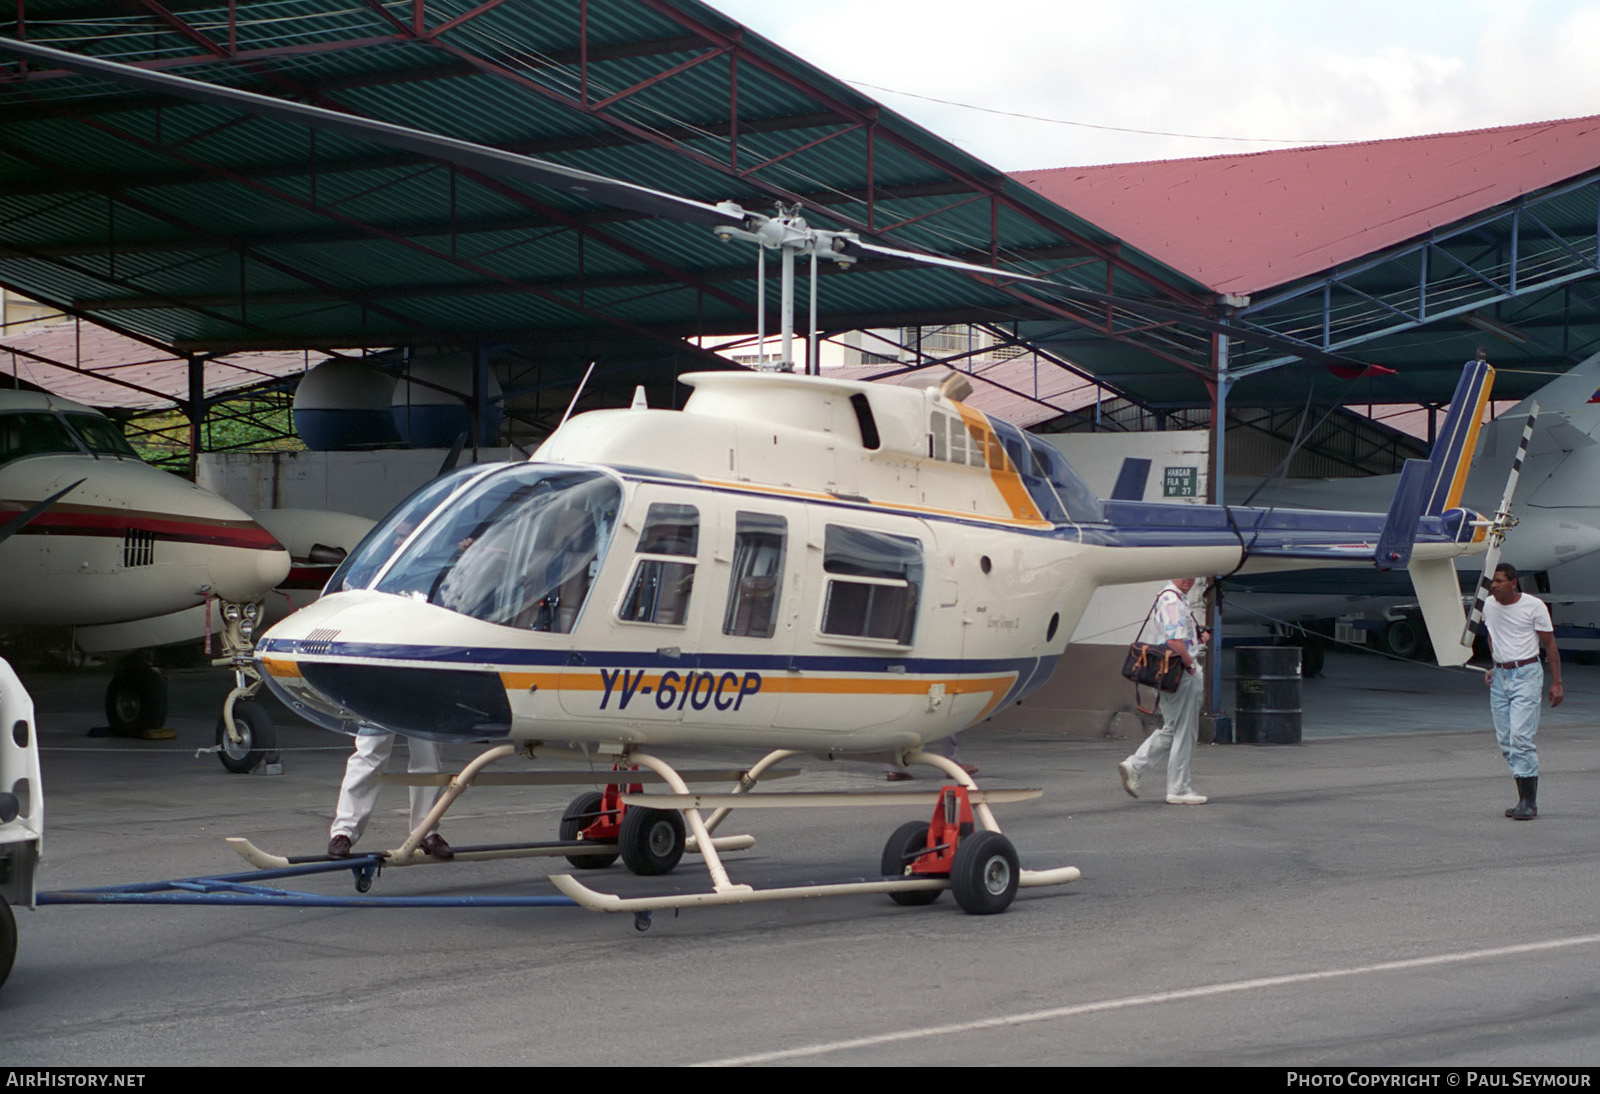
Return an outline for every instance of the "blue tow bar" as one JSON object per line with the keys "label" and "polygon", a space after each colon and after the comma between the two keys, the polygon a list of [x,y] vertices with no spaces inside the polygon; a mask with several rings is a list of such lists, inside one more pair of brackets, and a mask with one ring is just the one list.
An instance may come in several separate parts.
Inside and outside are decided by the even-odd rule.
{"label": "blue tow bar", "polygon": [[99,904],[140,904],[315,907],[530,907],[576,906],[575,902],[565,896],[335,896],[280,889],[258,883],[263,881],[347,870],[353,874],[359,892],[366,893],[382,864],[382,855],[370,854],[339,860],[300,864],[277,869],[73,890],[42,892],[36,895],[38,905]]}

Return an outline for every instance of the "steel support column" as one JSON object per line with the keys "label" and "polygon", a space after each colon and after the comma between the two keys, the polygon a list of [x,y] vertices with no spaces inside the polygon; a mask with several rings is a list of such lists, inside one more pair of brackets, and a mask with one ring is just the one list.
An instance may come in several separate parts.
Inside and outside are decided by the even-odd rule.
{"label": "steel support column", "polygon": [[[1213,504],[1225,504],[1227,396],[1234,381],[1229,368],[1230,340],[1226,333],[1218,332],[1212,335],[1212,368],[1215,379],[1208,383],[1211,396],[1211,428],[1212,464],[1206,499]],[[1221,611],[1217,575],[1211,575],[1213,580],[1208,597],[1208,624],[1212,635],[1208,650],[1209,688],[1208,711],[1212,717],[1216,743],[1233,743],[1232,731],[1226,734],[1226,741],[1216,732],[1217,720],[1222,710],[1222,650]]]}

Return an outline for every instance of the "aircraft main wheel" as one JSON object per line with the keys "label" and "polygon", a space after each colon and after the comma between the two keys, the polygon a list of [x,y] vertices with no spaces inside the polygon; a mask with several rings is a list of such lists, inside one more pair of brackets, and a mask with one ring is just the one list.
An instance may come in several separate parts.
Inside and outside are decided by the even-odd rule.
{"label": "aircraft main wheel", "polygon": [[[906,868],[921,850],[926,849],[930,824],[926,822],[910,821],[903,824],[892,833],[885,845],[880,862],[882,876],[892,879],[904,877]],[[895,903],[906,906],[918,906],[930,904],[938,900],[943,890],[936,889],[929,891],[892,892],[888,895]]]}
{"label": "aircraft main wheel", "polygon": [[618,836],[619,850],[624,864],[635,874],[648,876],[668,873],[677,865],[684,852],[686,844],[685,825],[681,814],[677,811],[630,807],[624,813]]}
{"label": "aircraft main wheel", "polygon": [[1015,850],[1008,838],[997,832],[984,830],[975,832],[962,840],[953,857],[950,880],[955,899],[961,908],[970,914],[981,915],[997,914],[1005,910],[1014,899],[1020,879],[1020,868]]}
{"label": "aircraft main wheel", "polygon": [[154,667],[139,661],[125,661],[117,669],[107,687],[105,698],[105,711],[109,726],[115,735],[130,735],[161,727],[167,716],[167,687],[164,679]]}
{"label": "aircraft main wheel", "polygon": [[1388,622],[1382,633],[1384,647],[1395,656],[1410,659],[1419,657],[1422,652],[1424,633],[1419,621],[1407,617]]}
{"label": "aircraft main wheel", "polygon": [[[597,819],[603,799],[602,792],[590,791],[578,795],[567,805],[560,822],[559,837],[563,841],[576,840],[580,832]],[[617,854],[572,854],[565,857],[573,867],[580,869],[604,869],[616,861]]]}
{"label": "aircraft main wheel", "polygon": [[260,706],[252,702],[240,701],[235,704],[233,714],[235,725],[243,738],[243,744],[235,743],[229,736],[224,719],[220,715],[216,727],[216,742],[220,749],[218,756],[223,766],[232,773],[247,774],[255,770],[276,746],[275,725]]}
{"label": "aircraft main wheel", "polygon": [[4,897],[0,895],[0,987],[4,984],[13,966],[17,945],[17,931],[14,916]]}

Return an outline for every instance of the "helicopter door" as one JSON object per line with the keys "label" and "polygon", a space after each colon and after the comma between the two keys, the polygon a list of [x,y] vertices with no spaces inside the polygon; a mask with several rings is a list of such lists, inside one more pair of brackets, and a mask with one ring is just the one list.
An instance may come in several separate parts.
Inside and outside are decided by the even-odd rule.
{"label": "helicopter door", "polygon": [[685,718],[712,729],[772,727],[783,699],[782,685],[794,647],[801,581],[794,562],[797,552],[803,558],[806,517],[803,506],[740,498],[726,498],[721,518],[720,541],[715,552],[716,570],[707,572],[704,589],[708,600],[699,645],[698,670],[688,685]]}
{"label": "helicopter door", "polygon": [[943,725],[947,705],[938,702],[937,681],[924,679],[925,650],[946,645],[949,637],[941,634],[934,607],[943,598],[928,580],[929,565],[937,562],[931,530],[921,519],[860,510],[815,509],[809,512],[798,613],[796,653],[788,673],[779,724],[787,728],[832,729],[848,725],[866,734],[905,727],[918,737],[926,732],[929,717]]}
{"label": "helicopter door", "polygon": [[708,594],[703,575],[711,571],[716,512],[706,494],[644,484],[632,496],[596,591],[595,611],[586,614],[578,632],[579,644],[561,691],[563,709],[574,715],[649,724],[682,721],[688,702],[685,683],[692,683],[699,663],[695,654],[714,593]]}

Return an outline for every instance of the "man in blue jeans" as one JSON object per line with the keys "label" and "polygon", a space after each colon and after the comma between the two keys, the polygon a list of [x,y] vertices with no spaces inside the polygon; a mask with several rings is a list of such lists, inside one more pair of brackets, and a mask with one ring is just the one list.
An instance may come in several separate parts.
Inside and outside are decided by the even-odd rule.
{"label": "man in blue jeans", "polygon": [[1492,599],[1484,605],[1484,622],[1489,636],[1493,665],[1486,675],[1497,742],[1510,767],[1519,791],[1518,803],[1504,812],[1507,818],[1527,821],[1537,817],[1538,761],[1534,740],[1539,718],[1544,671],[1538,660],[1541,643],[1547,656],[1551,675],[1550,696],[1552,707],[1560,705],[1564,697],[1560,656],[1555,644],[1549,613],[1542,601],[1521,592],[1516,568],[1503,562],[1496,567],[1489,586]]}

